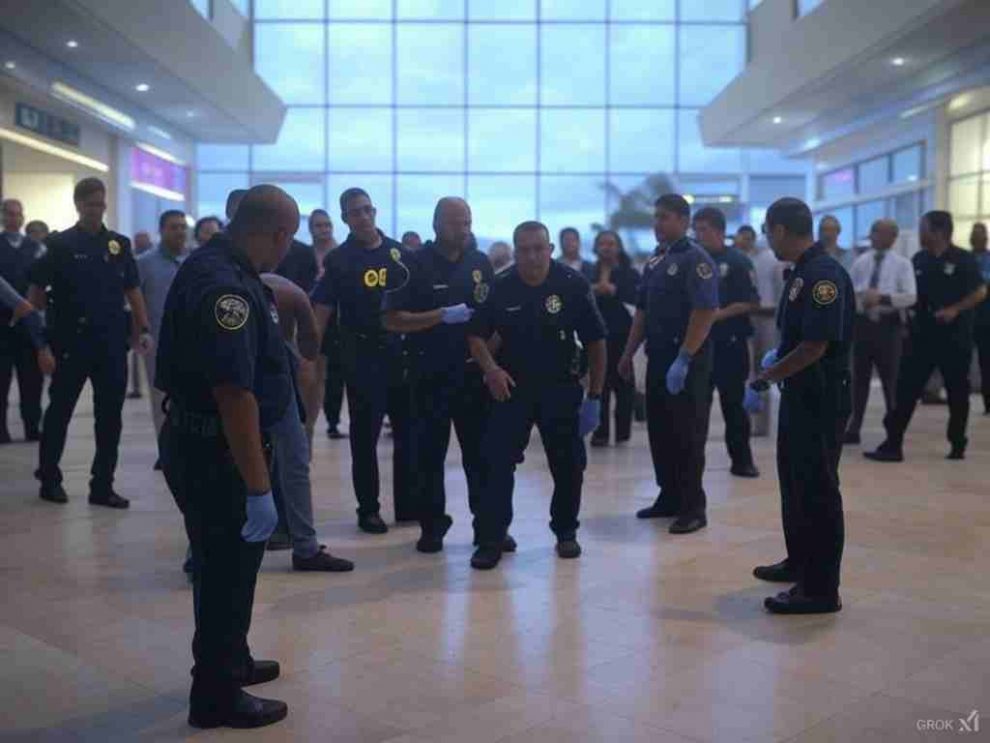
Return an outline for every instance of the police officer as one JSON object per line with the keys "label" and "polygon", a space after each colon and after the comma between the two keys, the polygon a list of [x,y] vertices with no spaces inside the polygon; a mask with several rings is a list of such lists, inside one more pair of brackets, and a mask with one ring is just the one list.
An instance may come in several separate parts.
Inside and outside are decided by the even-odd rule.
{"label": "police officer", "polygon": [[838,591],[844,527],[838,468],[843,435],[851,410],[850,357],[856,296],[849,275],[820,242],[813,242],[813,222],[809,207],[798,199],[786,198],[773,203],[766,214],[765,234],[779,260],[793,263],[777,313],[782,342],[762,360],[762,369],[746,392],[746,409],[754,413],[763,403],[761,396],[772,383],[781,383],[782,391],[778,422],[777,460],[787,558],[777,564],[755,568],[755,577],[774,582],[795,582],[794,588],[764,601],[768,612],[782,614],[833,613],[841,608]]}
{"label": "police officer", "polygon": [[67,430],[76,403],[87,378],[93,383],[96,451],[91,471],[89,503],[116,508],[127,508],[130,502],[116,494],[112,488],[121,432],[121,414],[126,391],[128,331],[124,309],[125,297],[132,310],[133,331],[140,353],[150,353],[153,343],[145,303],[140,289],[138,272],[129,239],[104,227],[103,218],[106,208],[106,187],[96,178],[85,178],[76,185],[73,198],[80,218],[76,226],[49,238],[47,251],[29,270],[29,300],[40,309],[46,308],[45,287],[50,287],[53,306],[49,325],[52,345],[57,361],[50,389],[50,401],[44,417],[37,476],[41,482],[40,497],[49,502],[66,503],[59,463],[64,449]]}
{"label": "police officer", "polygon": [[443,537],[453,523],[445,508],[444,467],[452,422],[459,441],[471,512],[476,515],[482,486],[481,440],[490,400],[480,372],[467,347],[465,327],[475,308],[486,303],[495,274],[486,256],[476,249],[471,233],[471,211],[465,200],[448,196],[437,203],[434,216],[435,242],[429,240],[406,264],[407,272],[395,272],[383,304],[385,327],[392,332],[409,334],[414,418],[412,437],[416,447],[417,478],[422,534],[416,546],[420,552],[435,553],[443,548]]}
{"label": "police officer", "polygon": [[259,273],[274,269],[286,253],[300,219],[293,199],[274,186],[256,186],[246,193],[227,232],[217,234],[183,263],[168,294],[162,324],[155,385],[168,395],[168,414],[160,438],[163,471],[183,516],[193,555],[195,631],[189,721],[194,727],[258,727],[282,720],[288,712],[284,702],[255,698],[240,688],[279,677],[279,665],[273,661],[253,661],[247,644],[257,572],[276,519],[264,432],[280,420],[294,398],[288,358],[278,325],[278,315],[273,294],[262,282]]}
{"label": "police officer", "polygon": [[885,417],[886,440],[874,451],[863,454],[871,460],[886,462],[903,461],[903,439],[917,403],[931,374],[936,368],[941,372],[947,392],[949,408],[947,435],[951,448],[948,459],[963,460],[968,441],[966,434],[969,412],[969,374],[972,356],[974,309],[985,299],[987,291],[977,261],[971,253],[952,244],[953,220],[947,211],[929,211],[920,220],[919,236],[922,248],[912,259],[917,282],[917,301],[910,329],[911,338],[910,349],[902,358],[898,376],[896,406]]}
{"label": "police officer", "polygon": [[719,281],[718,287],[720,306],[711,333],[713,349],[713,367],[710,387],[717,390],[725,424],[725,440],[731,463],[730,473],[736,476],[749,478],[758,477],[759,473],[754,463],[750,444],[751,422],[742,405],[747,380],[750,372],[749,339],[754,333],[749,314],[759,309],[759,294],[756,287],[753,263],[739,250],[725,245],[725,218],[722,212],[712,207],[706,207],[695,213],[693,223],[696,237],[715,262]]}
{"label": "police officer", "polygon": [[[11,438],[7,428],[7,401],[13,371],[16,370],[18,384],[21,416],[26,441],[37,441],[40,437],[41,401],[43,377],[37,361],[35,347],[28,335],[11,326],[12,311],[0,307],[0,444],[10,443]],[[0,236],[0,278],[5,279],[20,295],[28,292],[28,268],[43,254],[44,246],[20,232],[24,223],[23,206],[16,199],[6,199],[1,204],[3,232]]]}
{"label": "police officer", "polygon": [[[530,221],[517,226],[513,235],[515,264],[494,282],[490,297],[477,308],[468,331],[470,351],[484,374],[484,382],[494,401],[483,440],[485,482],[478,513],[478,545],[470,564],[477,569],[493,569],[500,561],[511,521],[515,468],[525,449],[534,423],[540,432],[554,484],[550,526],[557,539],[556,553],[563,559],[577,558],[582,552],[576,536],[586,454],[583,438],[598,426],[606,366],[606,329],[587,280],[581,274],[551,259],[552,247],[546,225]],[[587,398],[579,382],[580,354],[575,335],[586,348],[589,360],[589,386]],[[501,340],[497,363],[487,343],[496,332]]]}
{"label": "police officer", "polygon": [[384,417],[387,413],[394,431],[393,476],[395,516],[398,523],[418,519],[411,479],[412,469],[408,424],[410,400],[401,337],[384,329],[381,317],[382,297],[391,275],[396,272],[405,275],[410,252],[375,228],[376,209],[366,191],[351,187],[340,196],[342,219],[350,229],[349,239],[327,255],[323,275],[311,296],[320,334],[324,333],[331,318],[337,314],[350,420],[349,435],[352,459],[352,480],[358,503],[358,527],[365,532],[381,535],[389,530],[379,514],[379,473],[376,449]]}
{"label": "police officer", "polygon": [[636,513],[638,518],[677,517],[670,527],[670,534],[687,534],[706,527],[706,497],[702,485],[711,398],[712,349],[708,339],[719,305],[715,264],[703,247],[686,236],[690,220],[690,206],[681,195],[669,194],[660,197],[655,204],[654,230],[658,241],[668,249],[648,261],[641,283],[636,312],[618,371],[631,378],[633,357],[645,338],[648,360],[646,385],[648,434],[659,494],[653,505]]}

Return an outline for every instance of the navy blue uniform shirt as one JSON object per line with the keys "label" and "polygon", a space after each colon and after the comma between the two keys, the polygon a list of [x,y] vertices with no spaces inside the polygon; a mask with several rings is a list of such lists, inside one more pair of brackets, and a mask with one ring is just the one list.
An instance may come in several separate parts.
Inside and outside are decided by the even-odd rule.
{"label": "navy blue uniform shirt", "polygon": [[[10,242],[5,234],[0,234],[0,276],[4,279],[22,296],[26,297],[29,283],[29,271],[34,262],[40,258],[44,251],[43,246],[25,235],[21,237],[20,244],[16,247]],[[4,307],[0,307],[0,324],[9,325],[13,315],[11,309]]]}
{"label": "navy blue uniform shirt", "polygon": [[948,324],[939,323],[934,317],[937,311],[960,301],[978,289],[984,282],[976,257],[970,252],[952,245],[940,256],[936,257],[924,250],[914,255],[913,260],[917,284],[917,302],[914,308],[914,331],[920,333],[966,345],[970,342],[974,318],[973,310],[961,313],[956,320]]}
{"label": "navy blue uniform shirt", "polygon": [[[716,265],[719,281],[718,287],[720,307],[724,308],[732,304],[743,303],[759,304],[759,296],[755,279],[755,270],[749,258],[736,248],[727,246],[719,253],[713,253],[711,256]],[[710,334],[715,342],[727,342],[733,339],[744,339],[753,335],[753,326],[748,314],[743,314],[715,323]]]}
{"label": "navy blue uniform shirt", "polygon": [[294,239],[286,256],[277,268],[275,273],[292,281],[308,294],[312,291],[316,283],[319,268],[314,250],[311,246]]}
{"label": "navy blue uniform shirt", "polygon": [[287,352],[278,325],[278,314],[274,296],[242,252],[237,249],[225,233],[219,233],[183,262],[168,293],[161,328],[157,354],[155,386],[166,393],[173,402],[189,411],[206,414],[218,412],[211,389],[223,385],[231,385],[252,391],[257,399],[262,430],[267,429],[281,419],[294,395]]}
{"label": "navy blue uniform shirt", "polygon": [[[610,281],[616,288],[616,294],[612,296],[596,295],[596,302],[605,322],[609,336],[626,336],[631,326],[632,320],[630,312],[625,305],[636,305],[641,278],[638,272],[629,265],[618,265],[611,270]],[[593,264],[587,270],[586,276],[592,284],[597,283],[601,275],[601,264]]]}
{"label": "navy blue uniform shirt", "polygon": [[665,253],[650,260],[645,267],[636,307],[646,313],[646,341],[647,351],[683,344],[691,312],[696,309],[719,309],[718,281],[715,264],[707,252],[695,241],[685,237],[670,245]]}
{"label": "navy blue uniform shirt", "polygon": [[517,266],[512,266],[496,278],[488,300],[478,308],[469,326],[469,334],[487,339],[497,332],[502,340],[498,362],[513,378],[517,385],[576,381],[580,373],[580,356],[575,336],[585,345],[604,338],[606,330],[586,277],[553,260],[548,276],[540,286],[532,287],[524,283],[519,275]]}
{"label": "navy blue uniform shirt", "polygon": [[129,239],[103,227],[95,234],[84,231],[78,225],[48,238],[47,251],[29,269],[29,282],[40,287],[50,287],[52,306],[47,323],[53,343],[60,345],[68,344],[79,338],[125,344],[129,333],[125,311],[125,291],[139,287],[139,275]]}
{"label": "navy blue uniform shirt", "polygon": [[[431,240],[420,250],[403,259],[407,271],[395,271],[390,274],[388,288],[383,298],[382,311],[424,312],[463,303],[477,310],[488,301],[494,279],[494,272],[487,257],[474,247],[467,248],[457,262],[449,261],[439,250]],[[466,341],[465,325],[445,325],[441,323],[432,329],[407,335],[408,345],[414,356],[414,362],[420,370],[453,370],[461,368],[470,356]]]}

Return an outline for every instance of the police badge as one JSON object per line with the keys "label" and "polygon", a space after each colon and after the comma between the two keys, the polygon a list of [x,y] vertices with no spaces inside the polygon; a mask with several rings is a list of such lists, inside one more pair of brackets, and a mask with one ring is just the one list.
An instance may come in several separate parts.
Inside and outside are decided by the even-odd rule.
{"label": "police badge", "polygon": [[110,254],[114,256],[118,255],[121,251],[121,246],[119,242],[113,239],[108,242],[108,250]]}
{"label": "police badge", "polygon": [[249,305],[243,297],[227,294],[217,299],[214,310],[215,318],[220,327],[228,331],[236,331],[241,329],[246,323],[249,317],[250,311]]}
{"label": "police badge", "polygon": [[557,314],[561,311],[563,304],[561,299],[557,294],[552,294],[545,300],[545,307],[548,313],[553,315]]}
{"label": "police badge", "polygon": [[482,304],[487,300],[489,293],[489,284],[482,282],[480,282],[475,285],[473,293],[474,301],[478,304]]}

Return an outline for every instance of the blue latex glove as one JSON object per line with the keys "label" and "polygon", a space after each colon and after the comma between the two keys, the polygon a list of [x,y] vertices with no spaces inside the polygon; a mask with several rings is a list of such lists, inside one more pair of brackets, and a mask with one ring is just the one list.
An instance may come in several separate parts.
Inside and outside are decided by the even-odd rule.
{"label": "blue latex glove", "polygon": [[777,348],[773,348],[764,355],[761,361],[761,370],[765,370],[775,365],[779,361]]}
{"label": "blue latex glove", "polygon": [[764,403],[763,394],[747,386],[744,396],[743,405],[744,410],[748,413],[753,414],[759,413],[764,408]]}
{"label": "blue latex glove", "polygon": [[666,374],[666,386],[669,393],[673,395],[680,394],[684,389],[690,365],[690,357],[686,352],[682,351],[670,366]]}
{"label": "blue latex glove", "polygon": [[246,510],[247,518],[241,531],[241,536],[245,541],[254,543],[267,541],[273,532],[278,522],[278,516],[274,501],[272,491],[259,495],[248,495],[246,499]]}
{"label": "blue latex glove", "polygon": [[586,398],[583,403],[580,410],[579,421],[579,432],[581,437],[587,436],[599,426],[600,421],[601,403],[600,399],[594,399]]}
{"label": "blue latex glove", "polygon": [[441,316],[443,324],[451,325],[456,324],[462,324],[468,322],[472,317],[474,310],[463,303],[460,304],[441,308]]}

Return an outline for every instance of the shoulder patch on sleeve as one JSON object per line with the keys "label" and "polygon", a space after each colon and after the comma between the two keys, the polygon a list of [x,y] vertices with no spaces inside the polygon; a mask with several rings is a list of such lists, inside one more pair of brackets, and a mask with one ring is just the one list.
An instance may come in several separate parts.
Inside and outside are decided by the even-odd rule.
{"label": "shoulder patch on sleeve", "polygon": [[815,283],[812,290],[812,297],[815,303],[822,306],[826,306],[832,304],[838,297],[838,289],[836,284],[829,280],[822,280]]}
{"label": "shoulder patch on sleeve", "polygon": [[239,331],[246,323],[250,314],[250,307],[247,301],[241,296],[230,294],[225,294],[218,298],[214,307],[214,314],[217,324],[223,329],[229,331]]}
{"label": "shoulder patch on sleeve", "polygon": [[696,269],[697,275],[703,280],[707,280],[713,277],[713,270],[707,261],[702,261],[697,264]]}

